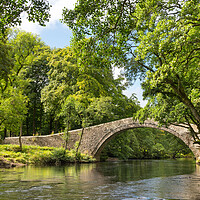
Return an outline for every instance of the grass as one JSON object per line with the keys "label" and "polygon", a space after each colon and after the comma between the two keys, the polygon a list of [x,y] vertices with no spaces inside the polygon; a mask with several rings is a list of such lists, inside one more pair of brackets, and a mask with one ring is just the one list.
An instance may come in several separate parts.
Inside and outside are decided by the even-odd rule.
{"label": "grass", "polygon": [[63,165],[67,163],[82,162],[93,162],[96,160],[95,159],[88,155],[80,153],[76,154],[75,150],[65,150],[64,148],[46,147],[32,146],[28,146],[24,145],[22,150],[21,152],[18,145],[12,145],[8,144],[10,145],[0,145],[0,157],[10,162],[15,163],[20,163],[28,165]]}

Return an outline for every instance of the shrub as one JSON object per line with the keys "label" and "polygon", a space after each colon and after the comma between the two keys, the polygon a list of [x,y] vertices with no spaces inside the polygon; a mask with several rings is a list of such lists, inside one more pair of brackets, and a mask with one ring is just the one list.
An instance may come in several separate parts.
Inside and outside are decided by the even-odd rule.
{"label": "shrub", "polygon": [[52,153],[51,158],[50,158],[52,162],[56,165],[61,165],[66,163],[67,161],[66,156],[66,152],[64,148],[60,148],[58,149],[54,149]]}
{"label": "shrub", "polygon": [[29,146],[23,145],[23,147],[22,151],[19,151],[19,146],[17,145],[0,145],[0,157],[4,157],[7,160],[14,162],[26,164],[43,165],[62,165],[71,162],[77,162],[75,161],[82,162],[93,162],[95,161],[92,157],[88,155],[82,154],[80,152],[76,153],[75,149],[70,150],[66,150],[63,148],[45,147],[33,146]]}
{"label": "shrub", "polygon": [[51,162],[51,158],[50,160],[52,153],[51,151],[37,151],[39,152],[35,152],[35,154],[30,158],[30,162],[33,164],[40,165],[47,165]]}

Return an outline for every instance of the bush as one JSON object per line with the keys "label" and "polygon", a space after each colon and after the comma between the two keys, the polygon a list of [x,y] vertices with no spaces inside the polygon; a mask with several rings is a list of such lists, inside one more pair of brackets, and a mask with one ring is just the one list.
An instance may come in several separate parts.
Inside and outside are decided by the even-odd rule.
{"label": "bush", "polygon": [[30,162],[31,164],[40,165],[47,165],[51,162],[50,158],[52,153],[51,151],[38,151],[37,153],[36,151],[34,155],[30,157]]}
{"label": "bush", "polygon": [[51,157],[50,158],[52,163],[54,163],[56,165],[61,165],[66,163],[67,161],[66,152],[64,148],[58,148],[60,149],[55,149],[52,153]]}
{"label": "bush", "polygon": [[23,150],[19,152],[19,146],[17,145],[0,145],[0,157],[4,157],[6,160],[10,160],[13,162],[21,163],[25,164],[44,165],[63,165],[70,162],[77,162],[75,161],[82,162],[94,162],[95,160],[90,156],[83,154],[79,152],[76,156],[76,151],[74,150],[66,150],[63,148],[45,147],[33,146],[29,146],[23,145]]}

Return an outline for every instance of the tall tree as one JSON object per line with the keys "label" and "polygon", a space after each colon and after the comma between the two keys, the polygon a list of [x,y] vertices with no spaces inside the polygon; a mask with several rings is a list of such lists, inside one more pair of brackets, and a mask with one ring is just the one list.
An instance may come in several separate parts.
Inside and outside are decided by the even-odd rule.
{"label": "tall tree", "polygon": [[33,134],[39,133],[41,134],[48,133],[47,120],[50,117],[44,113],[44,107],[41,101],[41,92],[44,87],[48,84],[48,76],[47,74],[49,70],[48,59],[49,55],[51,52],[50,48],[48,46],[44,46],[38,50],[38,52],[31,64],[27,69],[25,75],[25,79],[28,79],[29,81],[28,87],[26,88],[25,92],[29,99],[28,106],[28,111],[26,119],[26,129],[27,135],[32,133]]}
{"label": "tall tree", "polygon": [[16,133],[17,132],[19,132],[19,129],[23,120],[25,119],[25,116],[27,112],[27,107],[26,107],[28,99],[27,98],[23,93],[24,88],[23,87],[18,85],[18,84],[16,84],[12,86],[8,86],[7,90],[4,93],[0,93],[0,130],[7,128],[7,130],[9,130]]}
{"label": "tall tree", "polygon": [[29,79],[26,79],[25,76],[27,70],[32,64],[34,60],[39,54],[40,48],[44,45],[37,36],[30,34],[32,33],[27,33],[23,31],[17,31],[12,31],[12,34],[7,42],[11,48],[8,55],[12,60],[13,65],[8,74],[9,79],[8,79],[7,83],[5,79],[1,79],[0,82],[2,87],[0,99],[0,112],[1,128],[6,128],[14,132],[17,132],[21,126],[26,116],[27,110],[27,106],[28,98],[26,94],[26,90],[29,84]]}
{"label": "tall tree", "polygon": [[[125,69],[127,77],[130,81],[139,78],[143,81],[144,95],[149,101],[147,107],[136,116],[142,120],[148,117],[151,117],[157,120],[162,124],[166,124],[175,123],[176,125],[182,123],[191,130],[194,140],[198,140],[198,134],[200,130],[200,89],[199,80],[200,42],[199,37],[200,31],[199,10],[200,2],[197,0],[188,0],[184,1],[178,0],[169,1],[161,0],[146,0],[142,1],[128,0],[121,0],[99,1],[87,0],[85,1],[79,0],[74,9],[70,10],[64,9],[63,14],[63,22],[70,26],[74,33],[74,39],[79,41],[90,35],[93,40],[93,44],[90,51],[101,55],[103,51],[110,62]],[[192,124],[196,125],[199,130],[192,129]]]}
{"label": "tall tree", "polygon": [[[41,94],[43,105],[44,103],[45,112],[49,113],[52,122],[59,122],[60,118],[60,113],[63,105],[66,99],[69,95],[73,93],[76,88],[76,81],[78,74],[78,70],[75,64],[75,61],[72,55],[70,48],[66,48],[64,49],[54,49],[49,56],[49,61],[50,69],[48,73],[48,80],[49,78],[48,85],[46,85],[42,90]],[[50,128],[50,132],[53,131],[52,126]],[[61,129],[64,126],[60,126]]]}
{"label": "tall tree", "polygon": [[[90,50],[89,45],[91,41],[85,38],[81,45],[77,41],[71,48],[59,49],[53,50],[49,57],[50,69],[48,73],[49,79],[49,84],[42,89],[42,100],[44,104],[46,112],[51,113],[54,119],[54,121],[63,122],[63,126],[66,126],[66,133],[71,128],[75,128],[82,127],[83,129],[87,126],[109,121],[125,117],[132,115],[131,107],[138,111],[139,107],[134,99],[129,99],[124,95],[122,93],[123,87],[119,81],[114,79],[111,65],[102,56],[100,60],[99,55],[93,55],[92,61],[88,58],[92,56],[88,51],[85,56],[81,53],[82,49]],[[120,110],[120,112],[118,108],[124,108]]]}

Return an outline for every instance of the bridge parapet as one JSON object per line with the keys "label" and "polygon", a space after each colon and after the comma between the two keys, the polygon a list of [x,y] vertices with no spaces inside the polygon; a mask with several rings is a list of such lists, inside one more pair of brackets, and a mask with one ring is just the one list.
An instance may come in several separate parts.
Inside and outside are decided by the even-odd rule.
{"label": "bridge parapet", "polygon": [[[98,159],[102,150],[107,143],[114,137],[124,131],[129,129],[146,127],[147,128],[154,128],[166,131],[174,135],[184,141],[186,145],[190,148],[199,162],[200,162],[200,146],[197,144],[193,144],[193,138],[190,136],[189,131],[186,127],[180,126],[171,125],[168,127],[161,126],[159,128],[158,123],[152,120],[147,120],[142,124],[137,121],[135,121],[131,118],[123,119],[102,124],[85,128],[80,146],[80,151],[83,153],[87,153],[93,156]],[[23,136],[22,139],[23,144],[29,145],[48,146],[59,147],[63,146],[64,142],[63,137],[63,133],[56,134],[43,136]],[[69,131],[69,135],[70,135],[68,143],[68,148],[74,148],[76,141],[79,141],[81,129]],[[10,138],[6,138],[4,142],[6,144],[19,144],[19,137],[12,137]]]}

